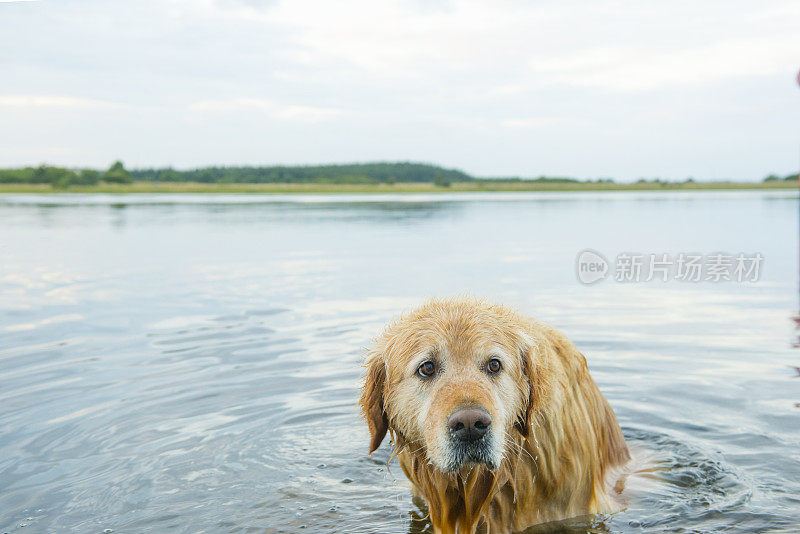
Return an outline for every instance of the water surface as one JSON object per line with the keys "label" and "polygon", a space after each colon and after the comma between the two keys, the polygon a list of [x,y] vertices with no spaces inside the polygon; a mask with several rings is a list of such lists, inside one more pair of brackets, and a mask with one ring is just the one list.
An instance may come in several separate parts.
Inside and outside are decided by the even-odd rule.
{"label": "water surface", "polygon": [[[371,458],[366,455],[368,435],[355,407],[363,349],[388,318],[432,295],[475,294],[506,302],[564,330],[588,357],[591,371],[614,408],[631,447],[653,453],[664,468],[655,478],[632,484],[630,506],[622,513],[573,523],[573,532],[796,532],[800,521],[800,379],[790,365],[800,365],[789,317],[796,308],[797,195],[789,192],[525,193],[371,196],[149,195],[0,195],[0,528],[2,532],[244,532],[429,532],[431,527],[411,500],[407,483],[385,443]],[[758,283],[600,283],[587,287],[575,280],[575,256],[590,247],[613,259],[619,253],[762,253],[764,261]]]}

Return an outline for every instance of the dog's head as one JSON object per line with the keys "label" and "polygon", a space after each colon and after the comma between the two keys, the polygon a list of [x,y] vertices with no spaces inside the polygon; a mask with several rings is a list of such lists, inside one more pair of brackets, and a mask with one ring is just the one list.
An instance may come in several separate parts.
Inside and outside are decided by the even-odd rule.
{"label": "dog's head", "polygon": [[531,409],[536,400],[537,382],[529,324],[512,310],[471,299],[433,300],[390,324],[377,339],[367,358],[367,372],[360,402],[371,433],[370,453],[378,447],[389,430],[393,432],[400,445],[425,456],[441,472],[455,472],[466,466],[483,465],[492,471],[498,468],[517,433],[527,436],[530,430]]}

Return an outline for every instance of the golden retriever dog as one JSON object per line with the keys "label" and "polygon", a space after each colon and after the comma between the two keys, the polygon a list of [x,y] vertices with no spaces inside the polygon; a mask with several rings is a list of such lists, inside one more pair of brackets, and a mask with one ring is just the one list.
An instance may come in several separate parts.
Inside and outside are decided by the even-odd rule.
{"label": "golden retriever dog", "polygon": [[365,380],[359,402],[371,432],[370,454],[378,448],[388,431],[403,471],[412,484],[414,493],[425,501],[436,534],[509,533],[540,523],[620,509],[615,482],[620,470],[631,458],[614,412],[589,374],[585,358],[561,332],[505,307],[470,298],[432,300],[389,324],[367,353]]}

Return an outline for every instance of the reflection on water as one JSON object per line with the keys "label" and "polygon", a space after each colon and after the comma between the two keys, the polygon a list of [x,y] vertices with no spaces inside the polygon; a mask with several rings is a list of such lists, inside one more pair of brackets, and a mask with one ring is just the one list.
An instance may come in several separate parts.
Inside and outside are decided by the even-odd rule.
{"label": "reflection on water", "polygon": [[[367,433],[355,409],[362,349],[389,318],[427,296],[468,292],[508,302],[563,329],[588,357],[593,374],[615,409],[631,447],[656,458],[664,470],[628,483],[629,508],[613,516],[578,519],[547,528],[561,532],[793,532],[800,522],[800,411],[793,406],[800,398],[789,313],[795,306],[795,195],[772,193],[471,194],[376,196],[7,195],[0,198],[0,463],[0,528],[4,532],[28,531],[203,532],[432,532],[424,508],[411,500],[407,483],[386,445],[367,457]],[[574,256],[588,246],[612,257],[619,252],[761,252],[765,258],[762,280],[756,284],[602,283],[588,288],[575,281]]]}

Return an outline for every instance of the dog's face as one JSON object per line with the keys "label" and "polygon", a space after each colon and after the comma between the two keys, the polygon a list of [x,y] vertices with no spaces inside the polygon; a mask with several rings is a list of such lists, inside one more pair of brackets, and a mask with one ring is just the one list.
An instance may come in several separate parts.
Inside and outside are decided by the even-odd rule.
{"label": "dog's face", "polygon": [[531,400],[530,345],[523,327],[512,312],[500,307],[486,305],[471,301],[433,301],[391,325],[378,340],[367,363],[368,373],[361,401],[372,435],[371,451],[377,448],[389,427],[413,451],[418,451],[441,472],[454,472],[468,466],[484,465],[492,471],[499,467],[515,431],[527,434]]}

